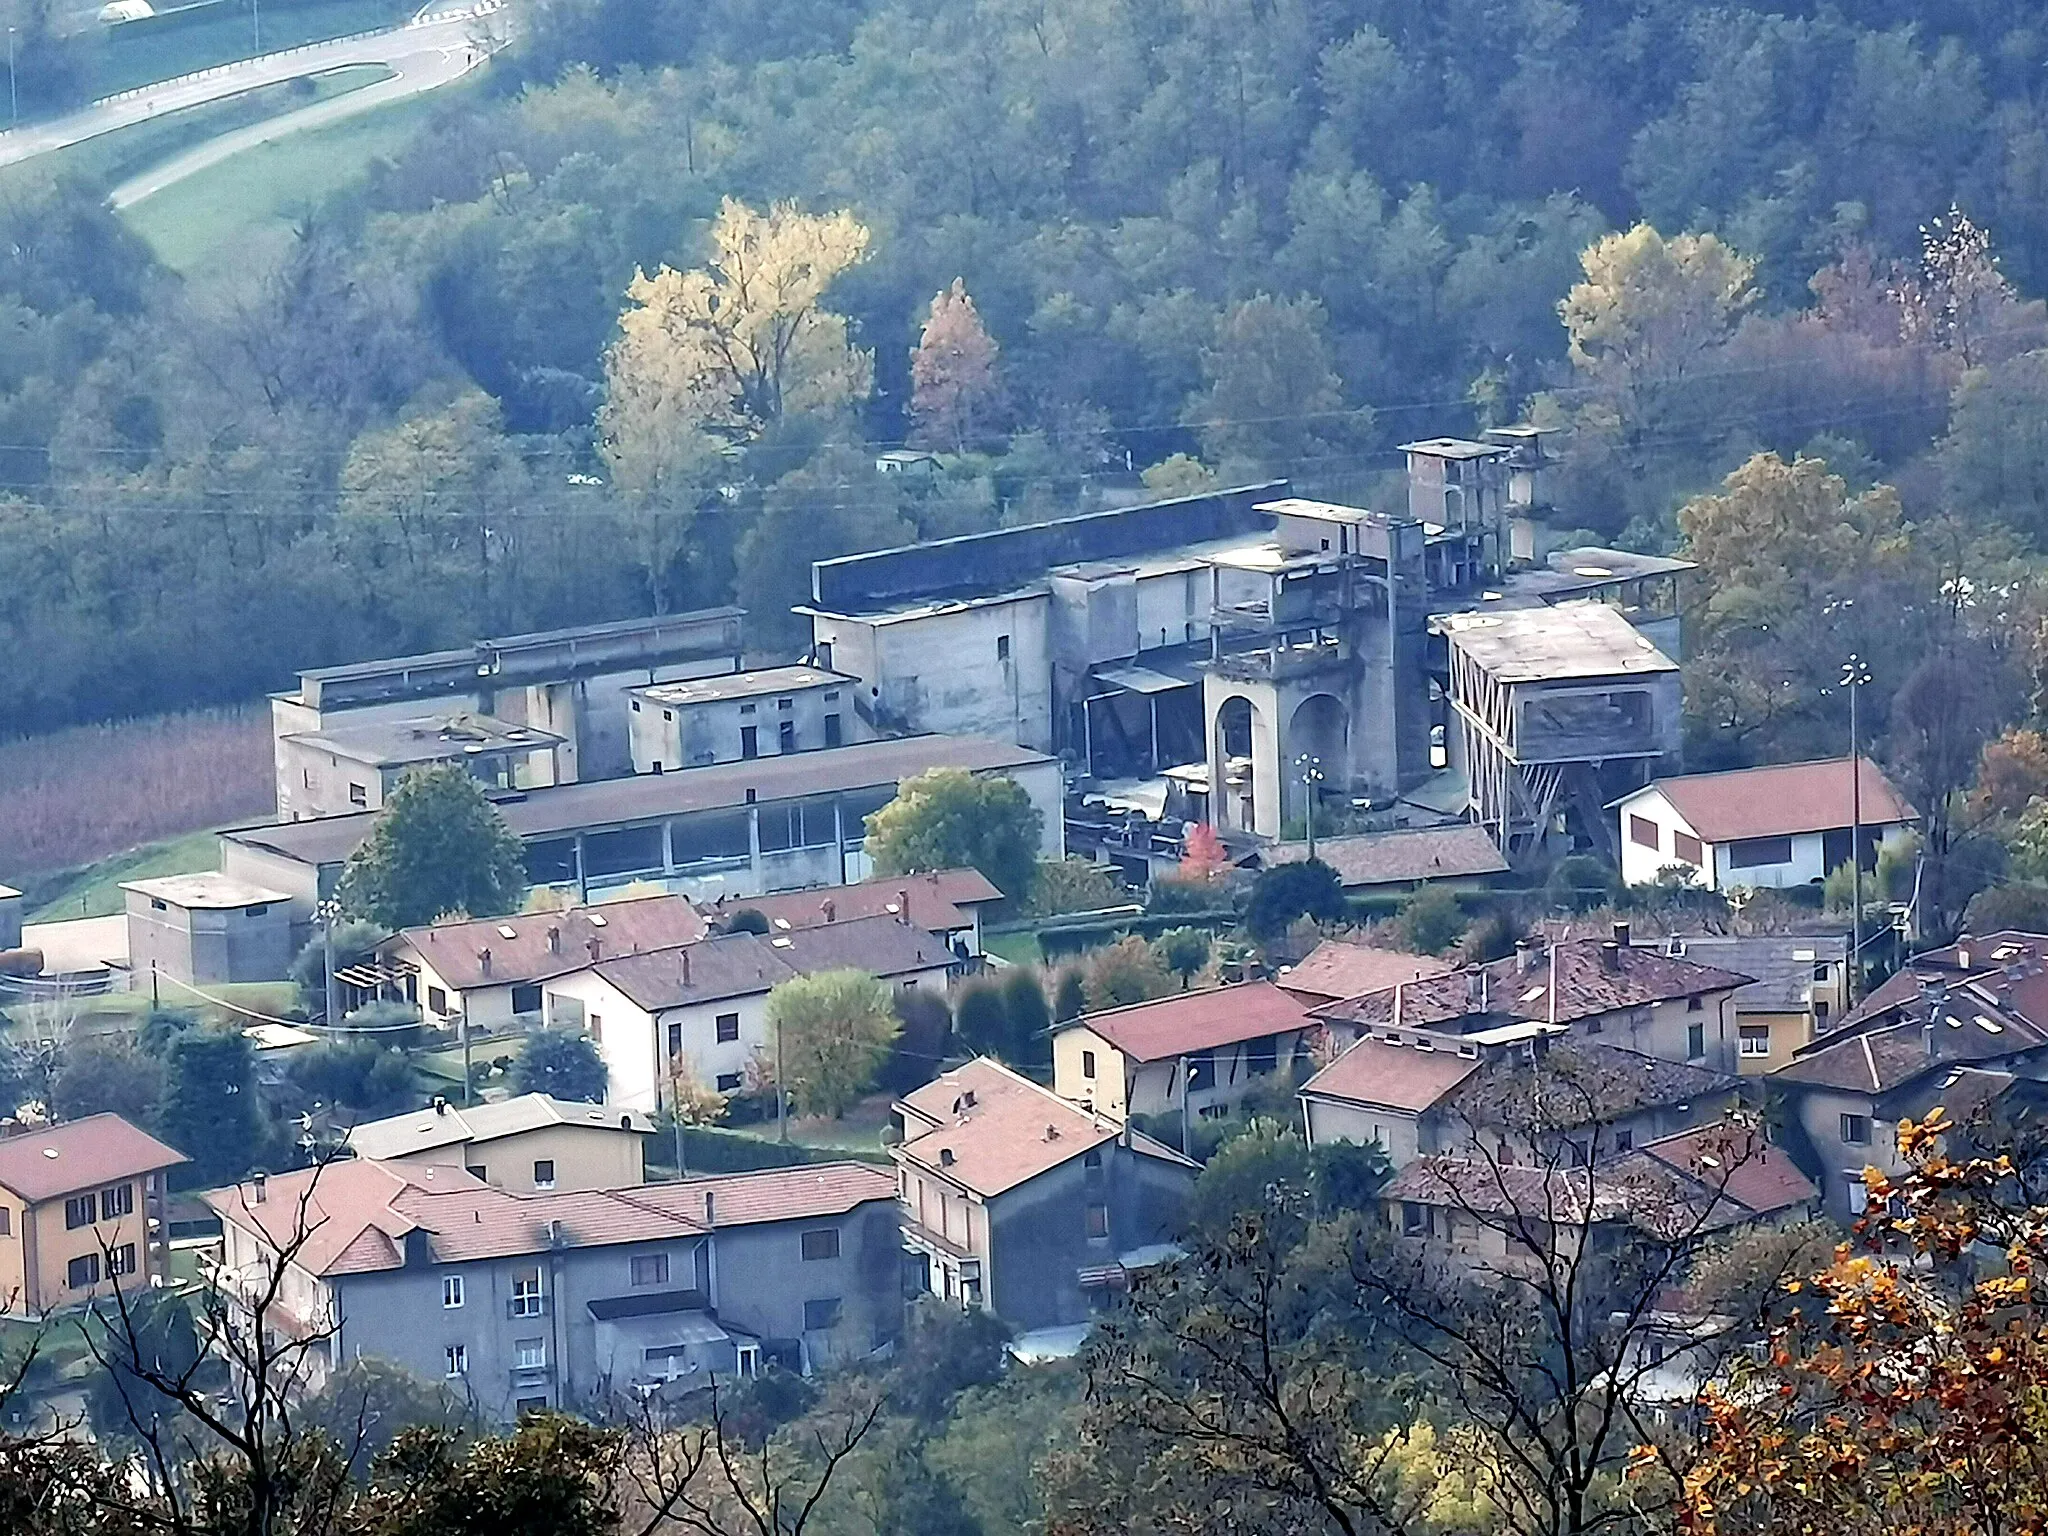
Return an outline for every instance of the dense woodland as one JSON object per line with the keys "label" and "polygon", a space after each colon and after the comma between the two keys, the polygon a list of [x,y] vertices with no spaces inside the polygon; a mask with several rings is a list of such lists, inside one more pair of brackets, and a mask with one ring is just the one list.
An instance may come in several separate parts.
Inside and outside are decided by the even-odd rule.
{"label": "dense woodland", "polygon": [[[2048,524],[2048,335],[2033,295],[2048,290],[2048,26],[2012,1],[1767,10],[1651,1],[1301,4],[1301,0],[790,0],[764,5],[545,0],[516,51],[348,202],[311,213],[273,269],[178,279],[160,269],[89,186],[16,171],[0,187],[0,640],[35,663],[0,675],[0,731],[248,697],[305,665],[556,623],[737,598],[764,653],[799,639],[788,614],[815,556],[1258,473],[1346,497],[1383,497],[1400,440],[1529,414],[1570,428],[1564,514],[1592,537],[1652,548],[1721,549],[1702,597],[1730,588],[1801,620],[1736,636],[1695,670],[1699,735],[1737,759],[1797,748],[1833,721],[1817,659],[1856,644],[1853,596],[1908,611],[1910,649],[1886,612],[1884,695],[1953,638],[1987,597],[2024,605]],[[860,235],[820,300],[857,374],[699,424],[690,472],[635,476],[619,450],[621,316],[636,272],[704,265],[724,199],[849,215]],[[1785,472],[1789,525],[1751,495],[1713,525],[1678,511],[1760,450],[1818,455],[1836,476]],[[973,410],[921,409],[911,353],[933,329],[968,333]],[[872,450],[912,440],[953,451],[929,483],[876,475]],[[2021,711],[2025,656],[1997,715]]]}

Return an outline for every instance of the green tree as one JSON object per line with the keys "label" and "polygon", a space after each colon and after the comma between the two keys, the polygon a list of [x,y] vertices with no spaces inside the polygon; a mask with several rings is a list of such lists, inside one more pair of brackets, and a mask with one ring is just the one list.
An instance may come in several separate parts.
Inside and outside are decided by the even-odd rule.
{"label": "green tree", "polygon": [[1425,883],[1402,901],[1396,915],[1396,925],[1404,946],[1418,953],[1443,955],[1457,943],[1467,928],[1467,919],[1454,891],[1447,887]]}
{"label": "green tree", "polygon": [[888,985],[860,970],[842,969],[801,976],[775,986],[768,999],[768,1019],[778,1038],[783,1088],[803,1114],[840,1116],[869,1090],[902,1028]]}
{"label": "green tree", "polygon": [[462,912],[474,917],[497,916],[517,909],[525,888],[521,844],[479,786],[459,765],[442,765],[409,771],[394,791],[366,840],[347,858],[338,893],[346,910],[394,930],[424,924],[445,913]]}
{"label": "green tree", "polygon": [[1201,354],[1208,389],[1189,403],[1185,419],[1200,432],[1205,458],[1226,467],[1234,464],[1278,471],[1310,466],[1369,423],[1369,412],[1346,410],[1342,383],[1326,339],[1322,305],[1313,298],[1287,299],[1261,294],[1230,307],[1219,320],[1213,347]]}
{"label": "green tree", "polygon": [[264,1158],[267,1137],[255,1084],[253,1043],[238,1030],[207,1027],[184,1030],[172,1039],[165,1053],[164,1090],[157,1123],[161,1135],[190,1159],[189,1178],[202,1188],[235,1182]]}
{"label": "green tree", "polygon": [[529,1034],[511,1069],[511,1086],[514,1094],[539,1093],[569,1101],[603,1103],[608,1087],[608,1070],[596,1043],[579,1030],[543,1029]]}
{"label": "green tree", "polygon": [[98,1113],[115,1113],[140,1128],[153,1126],[164,1090],[165,1074],[163,1063],[125,1036],[103,1035],[73,1039],[62,1050],[52,1091],[51,1113],[59,1120],[71,1120]]}
{"label": "green tree", "polygon": [[955,1029],[963,1045],[978,1054],[1003,1057],[1006,1053],[1010,1038],[1008,1011],[1002,984],[995,978],[972,981],[960,991],[955,1011]]}
{"label": "green tree", "polygon": [[1131,899],[1131,893],[1125,889],[1113,868],[1086,859],[1069,857],[1061,860],[1039,862],[1034,876],[1032,906],[1033,911],[1046,916],[1098,910]]}
{"label": "green tree", "polygon": [[2037,350],[1965,372],[1955,392],[1947,432],[1938,449],[1938,458],[1951,504],[1976,514],[1996,517],[2032,541],[2036,549],[2048,547],[2048,350]]}
{"label": "green tree", "polygon": [[1004,1059],[1014,1066],[1025,1069],[1051,1065],[1051,1019],[1041,974],[1030,967],[1012,966],[1004,972],[1001,983],[1007,1028]]}
{"label": "green tree", "polygon": [[1173,990],[1172,976],[1152,946],[1134,934],[1096,951],[1088,958],[1083,971],[1083,987],[1088,1009],[1094,1012],[1156,999]]}
{"label": "green tree", "polygon": [[1014,781],[1003,777],[981,778],[958,768],[937,768],[901,782],[895,799],[868,818],[866,848],[877,874],[892,875],[968,866],[978,869],[1012,902],[1023,902],[1031,896],[1043,818],[1025,790]]}
{"label": "green tree", "polygon": [[1342,921],[1348,910],[1340,879],[1334,869],[1319,860],[1304,860],[1274,865],[1261,872],[1254,884],[1246,911],[1246,925],[1254,937],[1263,941],[1277,937],[1299,918],[1308,917],[1320,922]]}
{"label": "green tree", "polygon": [[292,1054],[286,1068],[293,1087],[307,1100],[330,1103],[347,1120],[370,1120],[401,1111],[413,1102],[415,1095],[410,1064],[404,1053],[368,1039],[328,1040]]}
{"label": "green tree", "polygon": [[1065,1023],[1081,1016],[1087,1008],[1084,978],[1080,969],[1069,966],[1060,972],[1055,991],[1054,1006],[1055,1022]]}
{"label": "green tree", "polygon": [[1211,951],[1210,935],[1204,930],[1192,927],[1176,927],[1162,932],[1155,944],[1162,962],[1180,979],[1182,989],[1186,990],[1192,979],[1208,962]]}

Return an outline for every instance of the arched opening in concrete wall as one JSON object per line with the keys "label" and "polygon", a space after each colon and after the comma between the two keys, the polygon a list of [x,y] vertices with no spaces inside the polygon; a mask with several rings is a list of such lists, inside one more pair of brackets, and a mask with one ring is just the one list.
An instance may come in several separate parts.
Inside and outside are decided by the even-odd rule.
{"label": "arched opening in concrete wall", "polygon": [[1250,700],[1239,695],[1223,700],[1214,714],[1215,760],[1222,776],[1213,793],[1211,815],[1219,824],[1243,830],[1255,830],[1259,795],[1266,792],[1257,782],[1254,745],[1259,713]]}
{"label": "arched opening in concrete wall", "polygon": [[[1333,694],[1319,693],[1308,696],[1297,706],[1290,721],[1284,757],[1288,786],[1286,820],[1291,823],[1304,818],[1311,789],[1308,781],[1311,767],[1319,777],[1321,791],[1341,796],[1347,791],[1350,779],[1349,714],[1343,702]],[[1302,761],[1306,758],[1314,759],[1313,765]]]}

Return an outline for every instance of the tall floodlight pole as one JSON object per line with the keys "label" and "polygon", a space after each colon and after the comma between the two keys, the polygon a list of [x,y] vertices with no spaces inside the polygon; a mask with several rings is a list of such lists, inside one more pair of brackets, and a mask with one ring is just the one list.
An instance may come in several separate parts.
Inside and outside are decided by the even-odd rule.
{"label": "tall floodlight pole", "polygon": [[1848,984],[1850,1005],[1854,1006],[1860,995],[1860,978],[1863,918],[1861,857],[1860,770],[1860,729],[1859,700],[1861,687],[1873,681],[1868,666],[1858,654],[1852,652],[1842,668],[1842,684],[1848,690],[1850,705],[1850,747],[1852,831],[1851,846],[1852,885],[1852,945]]}
{"label": "tall floodlight pole", "polygon": [[1318,757],[1312,754],[1303,754],[1296,759],[1297,776],[1305,791],[1307,855],[1310,860],[1315,859],[1315,811],[1320,787],[1325,777]]}
{"label": "tall floodlight pole", "polygon": [[16,27],[8,26],[8,63],[10,102],[10,126],[18,125],[18,93],[16,83]]}

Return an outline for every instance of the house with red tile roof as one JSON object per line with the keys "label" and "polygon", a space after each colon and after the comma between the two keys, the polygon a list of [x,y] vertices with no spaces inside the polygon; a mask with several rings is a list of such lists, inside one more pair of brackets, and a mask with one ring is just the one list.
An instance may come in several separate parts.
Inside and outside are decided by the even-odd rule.
{"label": "house with red tile roof", "polygon": [[1613,803],[1619,822],[1622,878],[1630,885],[1654,884],[1667,867],[1691,870],[1691,883],[1713,890],[1817,884],[1849,857],[1852,824],[1861,821],[1866,869],[1874,867],[1877,850],[1905,838],[1919,814],[1874,762],[1845,757],[1657,779]]}
{"label": "house with red tile roof", "polygon": [[1321,940],[1297,965],[1282,967],[1273,984],[1312,1007],[1334,1003],[1426,977],[1448,974],[1455,967],[1436,957],[1330,938]]}
{"label": "house with red tile roof", "polygon": [[1305,1055],[1305,1038],[1315,1027],[1304,1002],[1272,983],[1261,981],[1172,994],[1143,1003],[1086,1014],[1057,1029],[1053,1037],[1054,1087],[1061,1096],[1120,1121],[1131,1116],[1187,1112],[1206,1119],[1225,1116],[1256,1084],[1291,1070]]}
{"label": "house with red tile roof", "polygon": [[894,1181],[886,1170],[850,1161],[607,1189],[522,1194],[496,1188],[450,1165],[347,1160],[242,1183],[204,1196],[223,1224],[223,1253],[211,1279],[247,1313],[282,1272],[264,1325],[309,1345],[315,1380],[339,1361],[374,1355],[448,1384],[492,1418],[656,1392],[686,1392],[717,1377],[749,1377],[771,1360],[805,1372],[861,1358],[895,1337],[902,1312]]}
{"label": "house with red tile roof", "polygon": [[1087,1322],[1106,1296],[1128,1285],[1131,1274],[1158,1263],[1174,1237],[1197,1166],[1180,1153],[1103,1114],[1091,1112],[989,1058],[975,1058],[896,1101],[892,1116],[904,1247],[920,1260],[922,1287],[956,1305],[988,1311],[1018,1330],[1034,1330]]}

